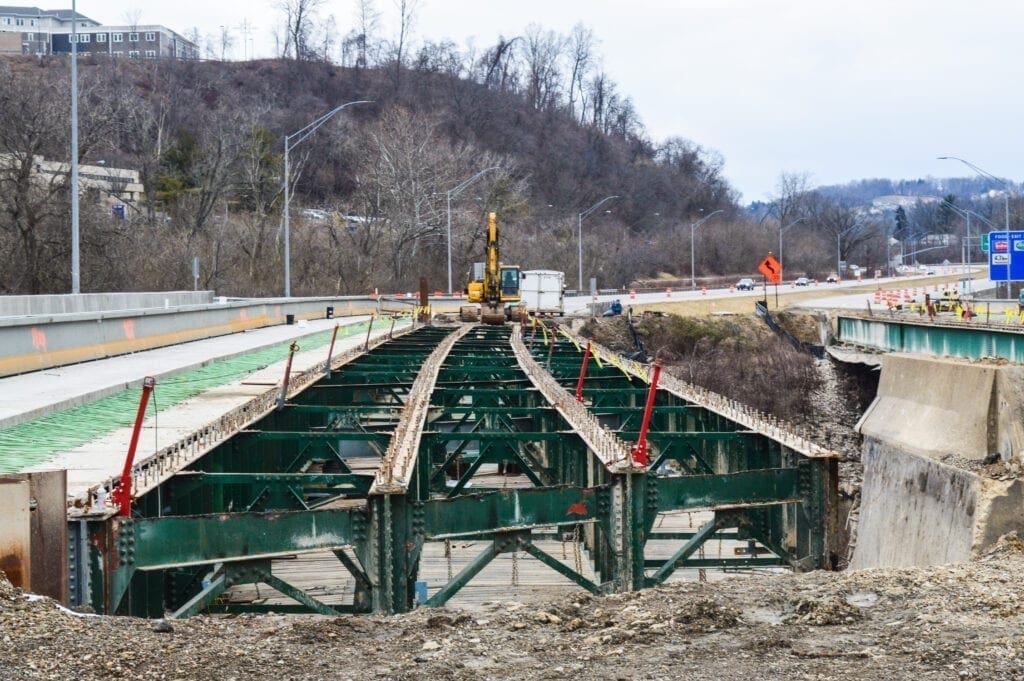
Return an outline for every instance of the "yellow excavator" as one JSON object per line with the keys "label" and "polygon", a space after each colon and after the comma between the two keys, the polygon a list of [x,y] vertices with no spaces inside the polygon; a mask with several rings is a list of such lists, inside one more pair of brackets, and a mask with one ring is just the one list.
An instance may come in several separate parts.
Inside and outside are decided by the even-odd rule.
{"label": "yellow excavator", "polygon": [[520,269],[516,266],[503,266],[499,260],[498,231],[495,213],[490,213],[489,218],[486,257],[481,276],[470,281],[465,290],[468,304],[460,307],[460,319],[467,322],[482,321],[486,324],[501,325],[508,319],[519,321],[522,309],[518,304],[520,300]]}

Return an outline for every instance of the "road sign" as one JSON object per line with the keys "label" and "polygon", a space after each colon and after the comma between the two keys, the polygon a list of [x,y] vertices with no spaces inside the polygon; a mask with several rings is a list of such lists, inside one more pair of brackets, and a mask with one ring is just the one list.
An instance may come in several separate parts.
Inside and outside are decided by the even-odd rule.
{"label": "road sign", "polygon": [[769,283],[777,284],[781,283],[782,275],[782,264],[770,253],[763,259],[758,266],[758,270],[764,275]]}
{"label": "road sign", "polygon": [[989,279],[993,281],[1024,281],[1024,232],[1020,231],[1000,232],[991,232],[987,235],[989,242]]}
{"label": "road sign", "polygon": [[989,234],[985,233],[981,235],[981,248],[982,252],[989,252],[990,248],[989,247]]}

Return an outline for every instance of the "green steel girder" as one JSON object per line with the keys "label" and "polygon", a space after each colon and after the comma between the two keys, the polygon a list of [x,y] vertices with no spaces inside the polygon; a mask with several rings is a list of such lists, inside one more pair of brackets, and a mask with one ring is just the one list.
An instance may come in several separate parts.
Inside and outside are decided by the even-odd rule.
{"label": "green steel girder", "polygon": [[597,520],[601,515],[601,500],[607,503],[608,486],[582,488],[564,485],[555,487],[531,488],[511,488],[483,494],[469,494],[447,499],[433,499],[421,505],[425,514],[425,530],[429,539],[440,539],[505,530],[577,524]]}
{"label": "green steel girder", "polygon": [[229,473],[181,472],[176,477],[205,486],[244,485],[252,486],[259,485],[282,485],[304,487],[314,487],[335,490],[339,488],[349,491],[365,495],[372,484],[374,475],[298,473]]}
{"label": "green steel girder", "polygon": [[801,502],[800,477],[797,470],[792,468],[779,468],[747,471],[726,474],[661,477],[657,479],[658,495],[658,510],[663,511],[705,508],[718,508]]}
{"label": "green steel girder", "polygon": [[511,431],[504,431],[450,432],[444,431],[423,431],[423,438],[431,438],[437,441],[466,441],[495,442],[512,441],[523,442],[558,441],[565,438],[575,436],[572,431],[539,432],[529,431]]}
{"label": "green steel girder", "polygon": [[520,531],[496,535],[491,538],[491,543],[476,557],[427,601],[428,607],[439,607],[445,604],[478,573],[496,557],[502,553],[522,551],[536,558],[541,562],[595,595],[602,593],[606,590],[554,558],[535,545],[529,531]]}
{"label": "green steel girder", "polygon": [[[417,368],[445,334],[432,329],[413,344],[407,336],[379,347],[310,388],[213,451],[165,486],[164,505],[188,496],[195,508],[212,509],[209,515],[172,515],[118,521],[93,544],[102,564],[105,612],[116,612],[130,589],[133,612],[162,612],[162,592],[175,608],[219,610],[215,594],[229,579],[203,591],[197,581],[209,565],[220,564],[219,575],[239,574],[244,566],[273,581],[268,562],[276,556],[330,549],[358,582],[352,606],[328,606],[330,611],[401,612],[411,609],[423,543],[461,536],[492,541],[487,550],[430,601],[445,602],[501,551],[524,551],[590,591],[639,588],[663,580],[680,567],[740,568],[784,564],[805,570],[830,564],[829,534],[834,528],[836,462],[806,459],[712,412],[660,390],[649,434],[657,456],[650,472],[612,473],[604,468],[519,369],[512,354],[506,327],[474,330],[456,343],[441,368],[407,494],[367,495],[370,476],[351,475],[344,459],[379,454],[386,447]],[[592,363],[583,387],[591,412],[626,440],[633,441],[647,387],[608,364],[601,368]],[[549,528],[579,527],[599,579],[594,583],[538,549],[532,539]],[[458,494],[484,462],[513,462],[538,486]],[[259,495],[260,503],[308,505],[340,495],[367,499],[361,508],[254,513],[227,512],[239,506],[235,489]],[[719,559],[693,558],[701,542],[714,538],[756,539],[776,556]],[[659,512],[715,508],[715,526],[692,532],[654,532]],[[578,376],[581,354],[572,344],[561,340],[551,347],[551,370],[571,390]],[[300,603],[291,608],[328,612],[301,590],[282,582],[279,589]],[[667,562],[644,557],[650,541],[682,543]],[[680,461],[691,474],[658,476],[654,471],[666,460]],[[454,493],[444,485],[445,470],[464,465]],[[138,507],[144,515],[158,515],[157,501],[144,497]],[[548,348],[533,348],[540,364],[548,362]]]}
{"label": "green steel girder", "polygon": [[365,535],[365,511],[357,508],[265,513],[225,513],[196,516],[173,516],[158,518],[140,518],[121,522],[118,534],[130,547],[123,560],[134,569],[143,571],[248,559],[259,559],[323,549],[337,549],[361,541]]}
{"label": "green steel girder", "polygon": [[442,414],[450,416],[461,415],[486,415],[495,414],[511,416],[527,416],[550,415],[554,413],[553,407],[545,405],[522,407],[466,405],[432,405],[429,409],[441,411]]}
{"label": "green steel girder", "polygon": [[318,442],[355,441],[387,442],[390,436],[389,432],[385,433],[358,431],[328,431],[324,432],[298,431],[243,431],[239,434],[242,440],[247,437],[257,441],[285,441],[302,444]]}
{"label": "green steel girder", "polygon": [[[674,441],[680,441],[688,443],[721,442],[730,442],[745,441],[764,438],[760,434],[750,431],[730,431],[718,432],[704,431],[682,432],[668,432],[652,430],[648,432],[648,439],[655,443]],[[639,437],[639,432],[617,431],[618,436],[628,441],[634,441]]]}

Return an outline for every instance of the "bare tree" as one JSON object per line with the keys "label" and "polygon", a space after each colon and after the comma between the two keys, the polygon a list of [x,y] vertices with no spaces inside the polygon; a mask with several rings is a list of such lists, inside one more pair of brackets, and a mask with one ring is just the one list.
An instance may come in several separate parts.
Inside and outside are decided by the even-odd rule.
{"label": "bare tree", "polygon": [[123,12],[123,19],[131,31],[137,31],[139,25],[141,24],[142,10],[133,6]]}
{"label": "bare tree", "polygon": [[331,14],[321,24],[319,38],[321,59],[326,63],[331,62],[331,53],[338,40],[337,23],[333,14]]}
{"label": "bare tree", "polygon": [[355,30],[356,55],[355,64],[356,68],[365,69],[370,65],[373,52],[373,46],[376,41],[375,37],[379,28],[380,13],[376,10],[373,0],[356,0],[355,15]]}
{"label": "bare tree", "polygon": [[394,0],[395,6],[399,14],[399,31],[395,42],[394,51],[395,62],[394,81],[396,91],[400,89],[401,77],[401,71],[403,67],[406,54],[415,19],[415,13],[420,0]]}
{"label": "bare tree", "polygon": [[587,28],[581,23],[577,23],[573,28],[569,41],[569,54],[571,61],[568,100],[570,115],[576,116],[576,102],[577,94],[581,99],[580,108],[582,112],[586,107],[586,91],[584,87],[586,76],[592,64],[595,41],[593,31]]}
{"label": "bare tree", "polygon": [[220,61],[226,61],[228,52],[231,50],[234,44],[235,40],[228,26],[222,25],[220,28],[219,40],[220,54]]}
{"label": "bare tree", "polygon": [[526,28],[524,47],[527,72],[527,98],[534,108],[540,110],[556,105],[558,101],[561,63],[565,52],[565,39],[554,31],[546,30],[536,24],[532,24]]}
{"label": "bare tree", "polygon": [[491,48],[485,51],[478,63],[481,73],[480,80],[486,87],[496,89],[500,91],[515,89],[517,78],[515,74],[516,42],[523,39],[517,36],[506,40],[503,36],[499,36],[498,42]]}
{"label": "bare tree", "polygon": [[325,0],[277,0],[276,7],[284,16],[284,44],[282,48],[282,57],[291,55],[297,60],[311,59],[316,57],[316,50],[311,48],[312,34],[317,21],[317,15],[319,8],[323,6]]}

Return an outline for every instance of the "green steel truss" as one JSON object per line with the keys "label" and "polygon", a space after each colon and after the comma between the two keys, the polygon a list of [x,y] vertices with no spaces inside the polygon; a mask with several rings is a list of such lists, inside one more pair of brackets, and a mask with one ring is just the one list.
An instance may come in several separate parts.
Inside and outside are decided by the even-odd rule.
{"label": "green steel truss", "polygon": [[[274,611],[398,613],[412,609],[423,544],[463,537],[487,542],[485,550],[429,598],[427,605],[443,605],[501,552],[525,552],[592,593],[634,590],[661,583],[679,568],[783,565],[802,570],[832,567],[837,465],[835,458],[805,456],[702,407],[660,389],[651,421],[651,466],[609,471],[527,378],[512,352],[509,327],[479,326],[456,341],[438,370],[408,487],[400,493],[370,494],[374,478],[395,433],[405,400],[427,357],[452,327],[425,327],[379,346],[308,389],[136,501],[132,518],[90,522],[92,601],[97,611],[150,616],[257,610],[260,605],[223,603],[224,592],[236,584],[265,583],[296,603]],[[609,364],[590,362],[584,386],[585,403],[601,424],[631,444],[638,432],[648,386]],[[328,605],[273,573],[274,560],[312,551],[331,551],[357,585],[351,604]],[[569,340],[536,337],[529,351],[572,394],[583,356]],[[534,543],[539,537],[579,537],[594,567],[595,581],[550,556]],[[707,511],[711,520],[691,532],[658,530],[661,514],[690,510]],[[712,539],[746,540],[756,550],[745,556],[710,559],[699,557],[701,545]],[[650,556],[649,542],[674,547],[668,559]]]}

